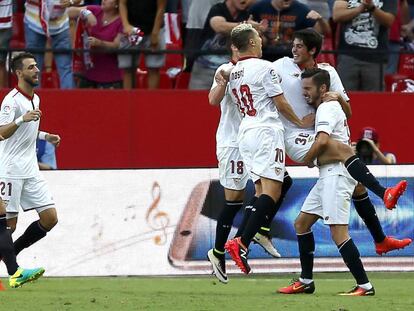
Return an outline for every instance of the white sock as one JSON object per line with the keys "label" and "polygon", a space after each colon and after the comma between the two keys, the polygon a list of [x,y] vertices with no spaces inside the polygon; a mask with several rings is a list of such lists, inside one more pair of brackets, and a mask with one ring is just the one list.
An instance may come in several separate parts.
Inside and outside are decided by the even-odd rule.
{"label": "white sock", "polygon": [[359,284],[357,285],[365,290],[369,290],[373,287],[371,283],[369,281],[368,283],[363,284]]}
{"label": "white sock", "polygon": [[313,281],[313,279],[305,279],[300,277],[299,280],[301,282],[307,285],[308,284],[312,283]]}

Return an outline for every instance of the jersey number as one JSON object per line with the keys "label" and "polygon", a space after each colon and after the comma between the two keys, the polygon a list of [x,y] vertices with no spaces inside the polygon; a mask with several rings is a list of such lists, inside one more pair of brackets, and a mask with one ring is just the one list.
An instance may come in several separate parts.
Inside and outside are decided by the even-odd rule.
{"label": "jersey number", "polygon": [[275,152],[275,162],[284,163],[284,153],[283,149],[277,148],[275,150],[276,154]]}
{"label": "jersey number", "polygon": [[233,88],[232,92],[237,101],[237,104],[243,116],[247,115],[251,116],[255,116],[257,112],[253,105],[253,97],[251,93],[250,89],[248,85],[244,84],[245,85],[241,85],[239,89],[239,93],[238,94],[237,89]]}
{"label": "jersey number", "polygon": [[307,141],[307,139],[309,136],[309,134],[304,133],[300,133],[296,139],[295,140],[295,144],[298,144],[305,145]]}
{"label": "jersey number", "polygon": [[[6,195],[6,192],[7,192],[8,197],[9,196],[11,196],[12,192],[12,184],[10,182],[6,184],[5,182],[0,182],[0,194],[2,195]],[[8,191],[6,191],[6,190],[6,186],[8,187]]]}
{"label": "jersey number", "polygon": [[242,175],[244,171],[244,165],[243,161],[239,161],[235,162],[234,160],[231,160],[231,172],[233,175],[236,171],[238,173],[236,174]]}

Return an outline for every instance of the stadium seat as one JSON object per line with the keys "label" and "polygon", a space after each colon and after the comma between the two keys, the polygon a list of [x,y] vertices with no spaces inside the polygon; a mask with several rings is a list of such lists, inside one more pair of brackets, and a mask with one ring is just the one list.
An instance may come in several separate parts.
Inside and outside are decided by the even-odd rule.
{"label": "stadium seat", "polygon": [[[331,53],[320,53],[317,58],[317,62],[320,63],[328,63],[332,66],[335,67],[336,65],[336,61],[335,54]],[[324,51],[333,51],[333,41],[332,37],[325,37],[323,41],[323,44],[321,50]]]}
{"label": "stadium seat", "polygon": [[402,75],[406,75],[412,78],[414,78],[414,54],[407,54],[402,52],[401,54],[400,52],[399,63],[398,74]]}
{"label": "stadium seat", "polygon": [[182,72],[177,76],[175,85],[175,89],[188,89],[190,79],[191,75],[190,72]]}
{"label": "stadium seat", "polygon": [[393,85],[398,84],[399,82],[409,78],[407,75],[397,74],[388,74],[384,76],[385,84],[385,89],[388,93],[389,92],[393,91]]}

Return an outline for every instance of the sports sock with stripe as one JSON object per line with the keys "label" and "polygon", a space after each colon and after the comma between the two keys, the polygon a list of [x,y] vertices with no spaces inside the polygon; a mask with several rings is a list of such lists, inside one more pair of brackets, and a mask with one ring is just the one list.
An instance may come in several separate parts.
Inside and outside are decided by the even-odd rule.
{"label": "sports sock with stripe", "polygon": [[254,195],[249,202],[245,207],[243,214],[242,222],[241,223],[235,236],[236,237],[240,237],[243,233],[251,214],[252,208],[257,199],[256,195],[255,197]]}
{"label": "sports sock with stripe", "polygon": [[28,227],[23,234],[23,235],[18,238],[14,243],[15,254],[18,255],[23,249],[28,247],[30,246],[44,237],[45,237],[48,231],[41,225],[39,220],[37,220],[28,226]]}
{"label": "sports sock with stripe", "polygon": [[241,242],[248,248],[249,245],[254,236],[258,231],[261,226],[269,216],[269,212],[273,209],[275,202],[269,195],[263,194],[262,193],[256,201],[251,210],[251,214],[248,221],[245,229],[241,237]]}
{"label": "sports sock with stripe", "polygon": [[345,263],[356,280],[357,284],[365,284],[369,282],[368,278],[362,263],[358,249],[351,238],[338,246],[339,251]]}
{"label": "sports sock with stripe", "polygon": [[226,201],[226,203],[218,218],[216,229],[215,248],[215,253],[213,249],[213,251],[216,257],[224,257],[224,246],[227,240],[232,227],[233,221],[237,213],[241,208],[243,204],[243,201]]}

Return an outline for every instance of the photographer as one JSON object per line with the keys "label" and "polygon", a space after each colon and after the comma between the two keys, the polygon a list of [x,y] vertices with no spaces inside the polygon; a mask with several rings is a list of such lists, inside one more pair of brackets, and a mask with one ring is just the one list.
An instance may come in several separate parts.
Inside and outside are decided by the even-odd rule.
{"label": "photographer", "polygon": [[357,143],[353,143],[357,155],[361,160],[367,164],[396,164],[396,156],[392,153],[385,152],[383,153],[380,149],[380,145],[378,139],[378,133],[374,128],[370,127],[363,128],[361,133],[360,138]]}

